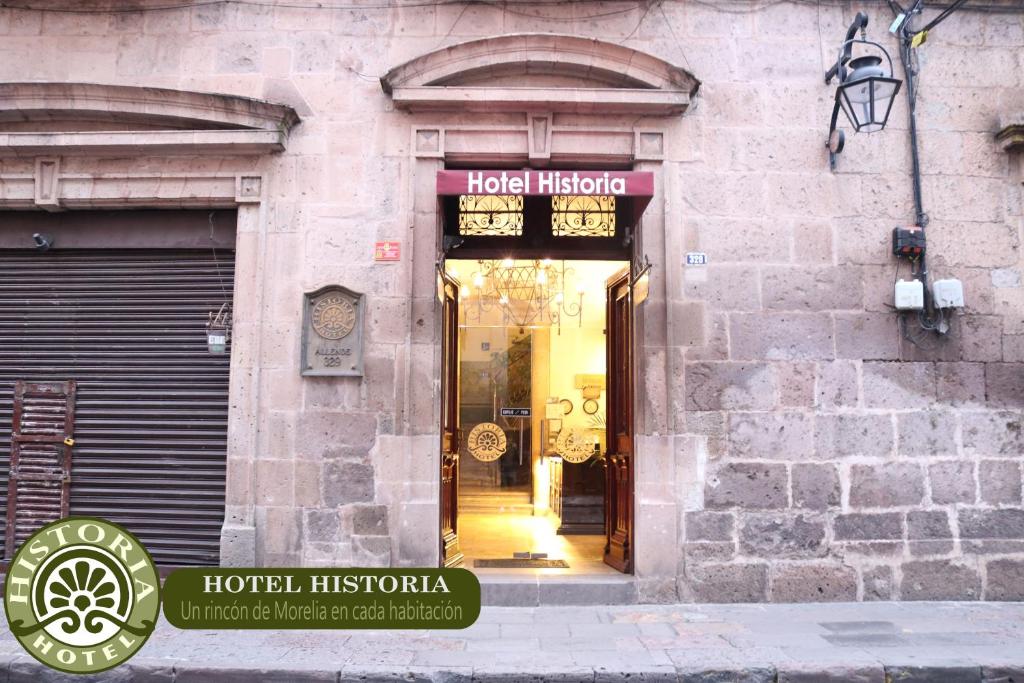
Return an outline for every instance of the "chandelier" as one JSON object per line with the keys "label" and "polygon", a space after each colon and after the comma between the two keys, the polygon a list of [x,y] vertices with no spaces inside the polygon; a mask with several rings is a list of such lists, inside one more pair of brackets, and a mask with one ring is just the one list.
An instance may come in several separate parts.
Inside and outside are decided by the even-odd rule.
{"label": "chandelier", "polygon": [[574,276],[576,271],[566,267],[563,260],[557,266],[549,259],[529,261],[516,261],[506,259],[502,261],[479,260],[477,271],[472,273],[471,284],[463,284],[460,293],[463,304],[463,317],[468,321],[481,323],[499,316],[502,325],[529,326],[556,326],[560,333],[563,320],[576,318],[581,328],[584,290],[578,281],[574,292],[566,292],[567,277]]}

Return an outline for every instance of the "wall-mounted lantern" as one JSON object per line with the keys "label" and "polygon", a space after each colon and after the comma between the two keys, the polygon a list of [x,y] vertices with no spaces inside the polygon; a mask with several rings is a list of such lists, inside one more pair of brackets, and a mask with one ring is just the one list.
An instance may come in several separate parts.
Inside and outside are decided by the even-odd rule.
{"label": "wall-mounted lantern", "polygon": [[222,305],[217,313],[209,312],[206,332],[207,334],[208,352],[212,354],[222,354],[226,352],[231,322],[231,315],[230,306],[226,303]]}
{"label": "wall-mounted lantern", "polygon": [[[868,16],[861,12],[856,17],[847,32],[846,39],[840,47],[836,63],[825,75],[826,85],[838,76],[834,108],[832,113],[828,141],[830,168],[835,169],[836,157],[844,148],[845,134],[837,128],[839,110],[843,110],[856,132],[873,132],[881,130],[885,127],[894,99],[900,88],[902,81],[893,77],[892,61],[887,51],[880,44],[864,39],[864,30],[868,22]],[[877,55],[866,55],[851,59],[853,44],[860,44],[872,46],[881,52],[887,63],[887,68],[883,66],[883,58]],[[858,30],[862,33],[860,39],[854,38]]]}

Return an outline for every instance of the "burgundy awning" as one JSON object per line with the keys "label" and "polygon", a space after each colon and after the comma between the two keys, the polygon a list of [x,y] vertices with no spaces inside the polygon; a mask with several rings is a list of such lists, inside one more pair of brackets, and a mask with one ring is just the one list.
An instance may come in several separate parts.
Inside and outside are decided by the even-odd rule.
{"label": "burgundy awning", "polygon": [[634,218],[639,219],[654,193],[654,176],[652,172],[547,170],[446,170],[437,172],[437,195],[444,196],[494,194],[499,195],[605,195],[632,198]]}

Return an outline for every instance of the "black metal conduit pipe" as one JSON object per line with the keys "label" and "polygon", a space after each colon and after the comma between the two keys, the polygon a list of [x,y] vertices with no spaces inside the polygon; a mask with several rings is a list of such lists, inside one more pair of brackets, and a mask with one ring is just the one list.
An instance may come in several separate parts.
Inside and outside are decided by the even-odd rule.
{"label": "black metal conduit pipe", "polygon": [[[907,96],[912,168],[913,196],[915,208],[915,221],[926,238],[928,217],[923,208],[922,187],[916,115],[916,98],[917,94],[915,76],[912,61],[912,43],[914,32],[909,28],[913,15],[919,12],[923,3],[919,0],[907,12],[908,17],[900,31],[900,55],[907,87],[905,91]],[[930,323],[934,312],[932,299],[927,280],[928,272],[925,252],[919,259],[917,275],[923,286],[924,293],[925,315]]]}
{"label": "black metal conduit pipe", "polygon": [[911,63],[911,48],[909,39],[902,39],[900,48],[907,87],[908,111],[912,167],[913,189],[916,225],[924,229],[927,223],[928,218],[923,209],[922,191],[916,115],[916,88],[915,77]]}

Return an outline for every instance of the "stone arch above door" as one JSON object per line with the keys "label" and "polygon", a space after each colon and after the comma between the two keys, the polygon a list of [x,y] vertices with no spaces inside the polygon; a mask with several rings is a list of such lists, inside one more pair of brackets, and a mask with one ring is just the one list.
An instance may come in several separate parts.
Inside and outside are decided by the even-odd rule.
{"label": "stone arch above door", "polygon": [[625,46],[577,36],[553,34],[513,34],[463,42],[424,54],[392,69],[381,78],[382,87],[398,108],[413,111],[535,111],[614,114],[625,113],[671,115],[684,113],[701,82],[689,72],[656,56]]}

